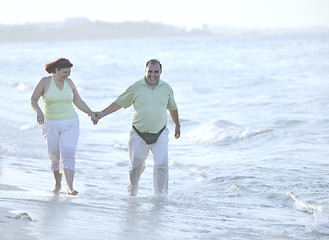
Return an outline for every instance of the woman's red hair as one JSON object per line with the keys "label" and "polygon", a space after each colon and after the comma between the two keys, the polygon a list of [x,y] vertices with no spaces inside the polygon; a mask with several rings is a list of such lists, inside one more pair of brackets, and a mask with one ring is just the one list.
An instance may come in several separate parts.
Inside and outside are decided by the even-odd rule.
{"label": "woman's red hair", "polygon": [[57,60],[50,63],[46,64],[45,69],[48,73],[50,73],[54,74],[56,71],[56,69],[69,68],[73,67],[73,65],[68,59],[62,58],[57,59]]}

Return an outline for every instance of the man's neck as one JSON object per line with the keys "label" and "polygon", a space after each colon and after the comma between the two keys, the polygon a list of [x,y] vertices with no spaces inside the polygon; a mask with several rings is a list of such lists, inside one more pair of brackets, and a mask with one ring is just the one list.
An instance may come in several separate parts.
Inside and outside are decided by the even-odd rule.
{"label": "man's neck", "polygon": [[155,83],[154,81],[154,83],[150,83],[147,79],[146,77],[144,78],[147,85],[153,89],[158,85],[159,81]]}

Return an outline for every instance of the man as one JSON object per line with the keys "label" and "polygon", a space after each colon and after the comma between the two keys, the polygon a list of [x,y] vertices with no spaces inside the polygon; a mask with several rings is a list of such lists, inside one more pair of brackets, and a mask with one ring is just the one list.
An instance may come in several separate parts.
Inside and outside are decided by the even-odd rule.
{"label": "man", "polygon": [[132,196],[136,196],[138,192],[138,183],[141,175],[145,168],[145,162],[150,150],[153,154],[154,166],[153,172],[154,192],[157,194],[168,194],[168,129],[166,128],[167,122],[167,108],[175,125],[175,131],[174,135],[177,140],[180,136],[180,128],[178,112],[174,97],[172,88],[165,82],[159,79],[162,72],[162,66],[158,59],[151,59],[146,63],[145,76],[140,80],[134,83],[125,90],[115,101],[102,111],[95,113],[99,119],[122,108],[127,108],[133,105],[134,110],[132,123],[133,127],[130,134],[129,145],[130,164],[129,171],[130,183],[128,190]]}

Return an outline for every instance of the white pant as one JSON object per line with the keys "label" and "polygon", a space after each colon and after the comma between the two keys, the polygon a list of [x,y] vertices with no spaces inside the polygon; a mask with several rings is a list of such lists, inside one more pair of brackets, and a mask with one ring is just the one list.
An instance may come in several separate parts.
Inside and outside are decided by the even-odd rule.
{"label": "white pant", "polygon": [[64,169],[69,169],[75,172],[75,155],[78,142],[79,134],[79,121],[78,117],[73,119],[58,121],[50,120],[46,119],[42,127],[42,132],[46,142],[49,156],[50,160],[52,161],[51,166],[51,171],[60,171],[62,174]]}
{"label": "white pant", "polygon": [[148,156],[150,149],[152,153],[154,162],[153,173],[154,193],[168,193],[168,144],[169,140],[168,135],[169,131],[166,128],[161,134],[155,144],[147,145],[141,137],[134,133],[130,133],[129,145],[130,165],[129,169],[130,183],[129,189],[131,193],[131,195],[136,196],[138,191],[138,184],[140,177],[143,172],[145,168],[145,161]]}

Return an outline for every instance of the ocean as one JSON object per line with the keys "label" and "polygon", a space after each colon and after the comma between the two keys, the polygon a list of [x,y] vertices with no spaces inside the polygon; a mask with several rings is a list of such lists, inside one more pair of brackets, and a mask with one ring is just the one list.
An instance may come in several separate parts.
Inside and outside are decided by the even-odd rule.
{"label": "ocean", "polygon": [[[11,187],[6,190],[0,190],[0,206],[11,209],[13,214],[26,212],[32,219],[25,228],[29,235],[26,239],[116,239],[120,240],[141,239],[219,239],[232,240],[245,239],[306,240],[327,239],[329,235],[329,146],[329,34],[250,34],[246,35],[182,38],[124,39],[96,41],[19,43],[0,44],[0,108],[0,183]],[[36,115],[30,105],[30,97],[34,87],[41,78],[48,75],[43,68],[45,64],[61,57],[69,58],[74,65],[70,77],[76,85],[83,100],[95,111],[104,109],[132,83],[143,77],[146,60],[157,57],[164,65],[161,78],[172,86],[179,111],[181,126],[181,138],[174,139],[174,125],[168,113],[169,145],[169,193],[167,198],[159,198],[153,194],[153,163],[151,154],[147,159],[145,171],[141,177],[139,195],[133,198],[128,195],[128,142],[132,116],[132,108],[122,109],[102,119],[94,126],[87,115],[77,110],[80,120],[80,135],[76,158],[76,171],[74,186],[80,193],[76,196],[67,196],[64,181],[60,195],[53,196],[54,181],[40,127],[36,122]],[[41,98],[39,104],[43,106]]]}

